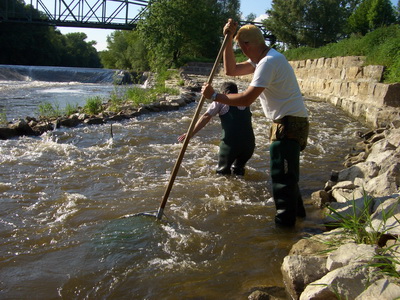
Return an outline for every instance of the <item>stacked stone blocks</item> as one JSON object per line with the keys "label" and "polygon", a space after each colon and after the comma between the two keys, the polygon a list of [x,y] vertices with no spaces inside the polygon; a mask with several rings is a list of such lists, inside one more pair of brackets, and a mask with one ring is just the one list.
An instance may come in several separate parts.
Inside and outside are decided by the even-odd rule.
{"label": "stacked stone blocks", "polygon": [[290,61],[298,79],[301,90],[306,98],[319,99],[330,102],[334,105],[339,107],[354,117],[367,124],[373,127],[378,127],[384,125],[394,119],[399,115],[400,101],[400,83],[390,84],[381,83],[385,71],[383,66],[373,65],[365,66],[365,57],[357,56],[350,56],[348,57],[322,58],[297,61]]}

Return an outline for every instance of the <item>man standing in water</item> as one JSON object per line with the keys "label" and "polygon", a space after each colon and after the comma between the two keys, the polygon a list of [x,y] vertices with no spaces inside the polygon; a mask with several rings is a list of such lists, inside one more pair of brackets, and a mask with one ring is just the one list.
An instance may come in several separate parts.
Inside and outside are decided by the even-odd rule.
{"label": "man standing in water", "polygon": [[270,132],[270,163],[273,195],[276,208],[275,224],[285,226],[295,226],[296,217],[305,217],[305,211],[298,184],[299,178],[299,163],[300,151],[306,147],[309,125],[307,112],[294,71],[284,56],[266,45],[262,33],[259,28],[253,25],[246,25],[240,28],[235,37],[236,41],[244,54],[249,58],[246,62],[236,63],[233,48],[233,39],[237,29],[237,23],[230,18],[223,31],[228,39],[228,45],[224,51],[224,69],[226,74],[232,76],[239,76],[254,73],[251,83],[243,93],[225,95],[216,93],[211,85],[205,84],[202,89],[203,95],[208,99],[233,106],[250,106],[259,96],[265,116],[273,121]]}
{"label": "man standing in water", "polygon": [[[255,139],[252,124],[250,108],[247,106],[231,106],[217,102],[212,102],[204,113],[197,122],[193,130],[192,137],[204,127],[217,113],[221,119],[222,133],[221,141],[219,147],[219,158],[216,173],[223,175],[231,175],[231,174],[243,176],[245,173],[245,166],[247,162],[253,154],[255,146]],[[222,93],[227,94],[238,93],[238,86],[233,82],[224,82],[221,87]],[[178,137],[178,141],[181,142],[186,138],[186,133]]]}

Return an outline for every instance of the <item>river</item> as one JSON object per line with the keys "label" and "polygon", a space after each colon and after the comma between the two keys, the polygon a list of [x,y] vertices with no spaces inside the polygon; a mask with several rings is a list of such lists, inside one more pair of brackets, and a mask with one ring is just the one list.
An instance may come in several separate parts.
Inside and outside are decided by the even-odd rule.
{"label": "river", "polygon": [[[252,106],[257,146],[244,177],[222,177],[215,174],[220,127],[217,117],[190,142],[167,203],[163,220],[158,222],[153,217],[138,216],[123,218],[128,214],[157,210],[181,146],[177,141],[178,136],[187,130],[197,104],[193,103],[177,111],[148,114],[119,123],[76,127],[71,129],[62,128],[38,137],[25,137],[0,141],[0,299],[245,299],[252,288],[259,286],[283,286],[280,268],[282,262],[293,244],[308,233],[319,231],[320,211],[307,204],[308,217],[290,230],[276,228],[273,221],[275,210],[271,197],[268,156],[267,123],[258,102]],[[305,200],[309,199],[312,192],[322,188],[333,170],[340,170],[345,156],[356,141],[355,131],[367,129],[330,104],[307,100],[306,104],[310,113],[311,130],[308,147],[301,156],[301,189]],[[7,112],[16,115],[34,110],[32,102],[40,103],[43,94],[58,82],[30,84],[20,83],[18,89],[10,88],[19,82],[2,80],[0,94],[0,106],[7,102]],[[93,94],[94,83],[72,83],[59,82],[62,92],[51,97],[64,105],[65,88],[70,92],[70,101],[78,101],[75,95]],[[104,97],[115,88],[110,83],[101,83],[95,88]],[[20,96],[30,94],[21,103],[13,97],[16,90]]]}

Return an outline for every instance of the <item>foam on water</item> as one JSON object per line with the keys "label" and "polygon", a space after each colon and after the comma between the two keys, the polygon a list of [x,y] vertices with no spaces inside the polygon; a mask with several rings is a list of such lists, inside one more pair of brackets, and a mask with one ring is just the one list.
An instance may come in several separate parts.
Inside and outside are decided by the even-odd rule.
{"label": "foam on water", "polygon": [[[112,125],[113,133],[111,137],[111,125],[81,126],[70,129],[61,128],[40,137],[0,141],[0,224],[1,252],[6,254],[0,262],[2,289],[10,298],[24,298],[34,288],[40,298],[89,298],[93,299],[122,298],[127,295],[136,299],[187,299],[192,298],[233,299],[248,292],[243,286],[233,286],[232,282],[246,282],[254,285],[283,285],[280,275],[280,263],[292,244],[303,235],[304,227],[315,225],[312,218],[300,222],[294,231],[282,233],[273,226],[274,206],[271,198],[268,153],[268,126],[258,104],[252,108],[257,147],[254,155],[248,163],[245,177],[228,177],[215,175],[220,129],[219,120],[209,124],[190,141],[167,203],[164,219],[160,222],[153,217],[138,217],[120,218],[126,215],[157,210],[182,145],[176,138],[187,130],[195,105],[194,104],[178,111],[148,115]],[[312,123],[309,145],[301,156],[301,189],[305,197],[324,186],[333,168],[340,168],[347,147],[354,142],[346,140],[360,125],[326,104],[308,103]]]}

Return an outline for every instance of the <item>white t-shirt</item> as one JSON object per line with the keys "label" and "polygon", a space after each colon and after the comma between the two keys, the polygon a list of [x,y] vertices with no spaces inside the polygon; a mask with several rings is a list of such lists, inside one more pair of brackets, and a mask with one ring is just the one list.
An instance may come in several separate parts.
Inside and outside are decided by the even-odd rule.
{"label": "white t-shirt", "polygon": [[[229,105],[220,103],[221,102],[213,101],[208,107],[206,111],[206,113],[210,114],[212,116],[216,116],[218,113],[220,117],[221,116],[225,114],[229,111]],[[240,110],[242,110],[246,109],[246,106],[238,106],[239,111]]]}
{"label": "white t-shirt", "polygon": [[261,95],[259,96],[264,113],[267,117],[273,120],[281,119],[285,116],[307,117],[308,115],[296,77],[292,68],[288,62],[285,56],[273,49],[270,49],[266,56],[262,58],[258,64],[248,61],[256,68],[250,86],[257,87],[261,87],[265,88]]}

